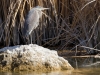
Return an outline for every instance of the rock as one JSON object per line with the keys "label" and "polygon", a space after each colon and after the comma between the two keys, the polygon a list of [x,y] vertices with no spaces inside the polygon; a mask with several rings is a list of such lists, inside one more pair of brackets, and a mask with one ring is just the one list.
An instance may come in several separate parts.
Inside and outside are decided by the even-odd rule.
{"label": "rock", "polygon": [[11,47],[7,47],[0,49],[0,70],[5,71],[46,71],[61,70],[66,70],[73,69],[71,65],[69,64],[67,60],[66,60],[62,57],[58,56],[57,51],[47,49],[47,48],[42,47],[35,44],[31,44],[27,45],[19,45]]}

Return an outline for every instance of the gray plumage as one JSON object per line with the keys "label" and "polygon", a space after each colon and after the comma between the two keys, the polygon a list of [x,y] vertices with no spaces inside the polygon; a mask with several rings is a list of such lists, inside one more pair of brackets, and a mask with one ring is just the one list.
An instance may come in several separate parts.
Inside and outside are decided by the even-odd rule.
{"label": "gray plumage", "polygon": [[36,29],[39,24],[39,20],[42,16],[42,10],[48,9],[49,8],[44,8],[39,6],[35,6],[37,7],[32,8],[28,13],[27,17],[26,17],[23,30],[23,34],[25,37],[29,36],[34,29]]}

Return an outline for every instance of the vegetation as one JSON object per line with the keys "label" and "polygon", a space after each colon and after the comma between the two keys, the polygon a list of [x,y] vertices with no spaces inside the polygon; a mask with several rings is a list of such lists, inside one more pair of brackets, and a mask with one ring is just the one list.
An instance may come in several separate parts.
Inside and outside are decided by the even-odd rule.
{"label": "vegetation", "polygon": [[[100,10],[100,0],[1,0],[0,3],[1,6],[0,9],[0,46],[7,46],[21,44],[25,44],[21,33],[24,25],[25,17],[30,9],[31,9],[31,7],[37,6],[37,5],[50,8],[48,11],[45,11],[46,15],[48,15],[46,18],[45,14],[40,21],[40,25],[35,31],[34,29],[34,33],[32,33],[33,38],[33,43],[44,46],[50,46],[48,47],[55,46],[60,46],[57,48],[62,49],[66,49],[70,47],[71,45],[71,48],[75,48],[76,45],[83,46],[87,46],[87,47],[100,49]],[[88,49],[87,50],[88,52]]]}

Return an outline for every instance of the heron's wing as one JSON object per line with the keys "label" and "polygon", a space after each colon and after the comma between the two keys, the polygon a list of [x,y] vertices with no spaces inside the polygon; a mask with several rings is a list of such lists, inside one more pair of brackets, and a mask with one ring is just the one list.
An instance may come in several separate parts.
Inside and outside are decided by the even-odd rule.
{"label": "heron's wing", "polygon": [[24,35],[30,35],[30,34],[39,24],[39,16],[38,12],[34,10],[30,10],[25,21],[25,25],[24,23],[25,28],[25,32],[26,34]]}

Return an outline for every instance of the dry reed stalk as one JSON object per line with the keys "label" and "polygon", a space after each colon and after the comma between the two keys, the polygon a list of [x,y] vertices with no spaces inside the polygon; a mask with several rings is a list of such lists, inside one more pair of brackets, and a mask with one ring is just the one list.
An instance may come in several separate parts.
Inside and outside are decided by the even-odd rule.
{"label": "dry reed stalk", "polygon": [[[93,48],[99,48],[100,44],[100,31],[99,27],[100,21],[98,17],[100,14],[100,1],[98,0],[60,0],[6,0],[2,0],[0,3],[1,7],[0,8],[0,17],[3,23],[1,24],[0,25],[0,35],[1,33],[0,40],[0,44],[4,46],[14,45],[19,44],[24,44],[23,41],[24,41],[21,34],[22,30],[24,25],[25,17],[30,9],[35,6],[39,5],[41,6],[50,8],[50,10],[43,12],[50,17],[46,17],[44,14],[43,16],[40,20],[40,26],[32,33],[33,39],[32,37],[33,43],[36,43],[40,45],[51,46],[59,46],[60,49],[68,48],[69,46],[74,47],[72,46],[78,45],[87,46]],[[31,40],[27,41],[30,42],[30,41]],[[95,27],[94,25],[95,23]],[[88,50],[87,51],[88,53]]]}

